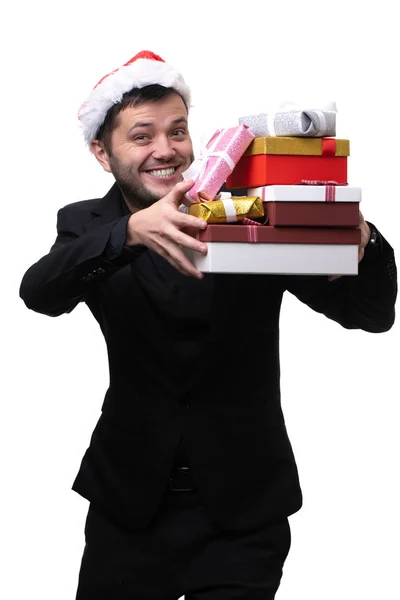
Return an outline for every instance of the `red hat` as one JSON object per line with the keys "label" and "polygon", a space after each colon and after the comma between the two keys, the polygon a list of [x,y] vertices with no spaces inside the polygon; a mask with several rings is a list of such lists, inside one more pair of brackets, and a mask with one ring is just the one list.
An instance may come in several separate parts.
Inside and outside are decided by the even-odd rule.
{"label": "red hat", "polygon": [[86,143],[90,145],[104,121],[108,111],[113,105],[120,102],[124,94],[134,88],[143,88],[150,85],[155,84],[173,88],[182,96],[188,108],[190,104],[190,91],[183,78],[174,68],[166,63],[160,56],[149,51],[141,51],[121,67],[104,76],[97,84],[79,110],[78,116]]}

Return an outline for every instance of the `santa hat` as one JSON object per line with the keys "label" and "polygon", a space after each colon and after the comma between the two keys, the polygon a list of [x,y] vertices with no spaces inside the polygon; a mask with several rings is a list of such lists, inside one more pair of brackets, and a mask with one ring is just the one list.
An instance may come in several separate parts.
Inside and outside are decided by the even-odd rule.
{"label": "santa hat", "polygon": [[135,88],[142,88],[154,84],[175,89],[183,98],[188,108],[190,104],[190,91],[183,78],[172,66],[168,64],[159,56],[149,51],[141,51],[121,67],[104,76],[97,84],[79,110],[78,116],[86,143],[90,145],[104,121],[108,111],[113,105],[120,102],[124,94]]}

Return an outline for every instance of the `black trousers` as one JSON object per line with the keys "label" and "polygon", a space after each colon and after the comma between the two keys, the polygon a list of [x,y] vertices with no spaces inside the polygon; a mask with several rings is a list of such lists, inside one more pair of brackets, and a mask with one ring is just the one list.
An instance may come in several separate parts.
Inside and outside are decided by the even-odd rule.
{"label": "black trousers", "polygon": [[258,530],[240,533],[225,531],[209,520],[197,491],[175,491],[167,489],[156,516],[150,526],[143,532],[130,532],[111,522],[91,504],[89,508],[85,529],[85,545],[80,571],[76,600],[177,600],[183,596],[188,600],[273,600],[280,583],[283,565],[290,548],[290,530],[287,518]]}

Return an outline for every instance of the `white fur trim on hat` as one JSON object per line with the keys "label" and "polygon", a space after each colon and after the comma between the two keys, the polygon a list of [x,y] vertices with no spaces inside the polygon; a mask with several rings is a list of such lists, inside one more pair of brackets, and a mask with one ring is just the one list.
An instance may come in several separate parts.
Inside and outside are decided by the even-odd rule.
{"label": "white fur trim on hat", "polygon": [[189,109],[190,103],[190,91],[183,78],[174,68],[163,61],[146,58],[139,58],[129,64],[125,65],[103,78],[92,91],[87,99],[81,107],[78,114],[85,141],[90,145],[104,121],[108,111],[113,105],[120,102],[124,94],[134,88],[142,88],[154,84],[174,88],[183,98]]}

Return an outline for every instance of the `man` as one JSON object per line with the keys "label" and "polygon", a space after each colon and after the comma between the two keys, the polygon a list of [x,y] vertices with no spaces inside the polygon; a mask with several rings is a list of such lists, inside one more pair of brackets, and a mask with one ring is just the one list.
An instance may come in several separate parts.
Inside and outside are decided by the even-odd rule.
{"label": "man", "polygon": [[[357,328],[376,333],[389,330],[394,322],[397,279],[393,250],[374,225],[360,217],[361,236],[359,276],[338,278],[290,276],[213,275],[198,273],[181,248],[207,252],[194,234],[206,224],[177,210],[192,182],[181,182],[182,174],[194,159],[187,121],[190,93],[182,77],[159,57],[145,51],[99,82],[79,112],[85,138],[101,167],[114,175],[116,182],[104,198],[71,204],[59,210],[55,245],[23,277],[20,293],[28,308],[54,317],[70,311],[83,300],[99,323],[107,344],[111,380],[99,418],[72,489],[90,501],[77,595],[77,600],[177,599],[184,594],[187,600],[274,599],[290,544],[288,516],[301,508],[301,495],[296,466],[281,410],[279,380],[279,314],[283,291],[288,290],[312,308],[349,329]],[[247,326],[241,308],[262,301],[263,317],[256,328]],[[254,373],[254,362],[262,367],[262,376]]]}

